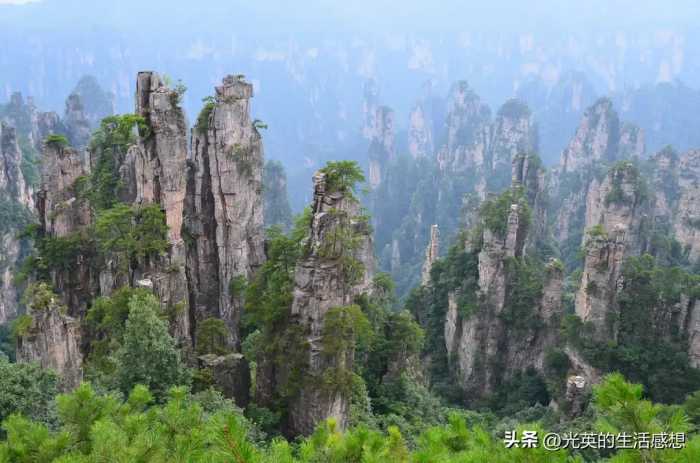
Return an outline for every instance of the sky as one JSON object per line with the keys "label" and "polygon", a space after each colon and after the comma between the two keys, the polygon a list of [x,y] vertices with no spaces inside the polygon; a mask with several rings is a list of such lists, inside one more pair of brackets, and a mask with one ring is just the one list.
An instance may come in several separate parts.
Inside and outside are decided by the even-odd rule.
{"label": "sky", "polygon": [[[29,22],[39,21],[60,26],[87,27],[94,25],[110,26],[127,29],[140,23],[143,19],[152,20],[152,14],[157,14],[162,21],[178,25],[187,24],[192,28],[214,24],[231,15],[243,19],[255,18],[261,27],[272,27],[279,30],[289,30],[305,27],[322,30],[339,25],[356,29],[417,30],[452,30],[466,27],[488,29],[504,27],[517,28],[530,27],[578,29],[582,30],[600,27],[619,27],[625,29],[654,25],[661,26],[690,27],[697,24],[700,17],[700,2],[693,0],[655,1],[633,0],[535,0],[528,1],[514,0],[443,0],[439,1],[407,0],[368,0],[340,1],[336,0],[264,1],[238,0],[208,0],[203,2],[158,0],[144,1],[136,0],[0,0],[0,5],[14,5],[11,11],[0,11],[0,22],[4,14],[28,22],[18,26],[30,26]],[[79,23],[68,24],[67,19],[82,19]],[[37,14],[45,17],[28,16],[24,13]]]}

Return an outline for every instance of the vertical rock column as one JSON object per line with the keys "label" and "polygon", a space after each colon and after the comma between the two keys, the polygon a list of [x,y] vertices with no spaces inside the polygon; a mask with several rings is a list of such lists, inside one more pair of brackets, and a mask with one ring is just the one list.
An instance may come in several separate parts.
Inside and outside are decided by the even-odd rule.
{"label": "vertical rock column", "polygon": [[427,285],[430,280],[430,274],[434,263],[439,257],[439,229],[437,224],[431,226],[430,237],[430,241],[426,249],[425,258],[422,270],[421,281],[422,285]]}
{"label": "vertical rock column", "polygon": [[192,132],[192,160],[188,175],[188,187],[186,204],[187,256],[191,309],[195,323],[210,317],[222,318],[230,330],[232,347],[238,348],[240,343],[239,330],[242,302],[236,281],[250,279],[264,260],[263,199],[262,189],[263,159],[262,139],[250,117],[250,101],[253,91],[252,85],[243,81],[241,77],[227,76],[216,89],[215,102],[200,115],[200,123]]}
{"label": "vertical rock column", "polygon": [[642,248],[641,237],[648,203],[640,185],[639,171],[630,164],[624,164],[612,169],[600,185],[594,180],[591,186],[586,203],[586,234],[584,244],[586,254],[580,288],[576,296],[575,307],[577,315],[584,321],[589,321],[593,323],[599,336],[605,339],[615,338],[617,329],[615,322],[617,294],[625,258],[640,253]]}
{"label": "vertical rock column", "polygon": [[[352,369],[353,352],[343,352],[330,359],[323,355],[323,331],[327,313],[333,308],[352,304],[356,297],[370,290],[374,264],[371,235],[361,216],[360,204],[354,199],[341,192],[327,190],[325,174],[318,172],[314,177],[314,201],[312,207],[313,213],[306,254],[297,265],[295,272],[294,298],[291,311],[296,322],[301,325],[308,348],[308,358],[305,371],[306,375],[298,397],[290,406],[290,429],[293,434],[310,434],[319,422],[332,417],[341,428],[346,427],[349,410],[349,395],[345,392],[323,386],[323,373],[341,363],[345,369]],[[360,243],[353,253],[353,257],[363,265],[362,274],[349,284],[339,255],[349,250],[343,249],[328,250],[328,243],[342,227],[348,227],[359,239]]]}
{"label": "vertical rock column", "polygon": [[[18,220],[23,216],[28,218],[31,210],[33,210],[32,197],[32,188],[27,184],[20,168],[22,159],[20,150],[18,146],[15,129],[0,122],[0,203],[19,216]],[[18,230],[15,223],[1,223],[0,231],[0,325],[5,323],[17,314],[19,299],[13,277],[14,271],[21,258],[21,244],[17,237]]]}
{"label": "vertical rock column", "polygon": [[17,362],[37,362],[41,367],[54,370],[60,378],[59,386],[62,391],[69,391],[77,387],[82,379],[82,354],[79,348],[81,340],[80,324],[78,320],[65,314],[66,308],[60,305],[53,297],[44,307],[28,306],[28,312],[32,318],[31,326],[17,338]]}
{"label": "vertical rock column", "polygon": [[394,156],[394,111],[385,106],[380,106],[376,112],[376,129],[370,141],[369,154],[369,183],[372,188],[377,188],[381,183],[386,173],[386,165]]}
{"label": "vertical rock column", "polygon": [[189,302],[185,269],[186,262],[185,243],[182,236],[182,230],[186,184],[187,140],[187,127],[183,111],[179,105],[180,94],[164,85],[157,73],[141,72],[137,75],[136,94],[136,113],[144,118],[151,131],[141,138],[138,146],[131,149],[127,157],[133,161],[134,188],[130,189],[136,192],[135,203],[140,204],[158,204],[164,212],[168,229],[169,248],[167,254],[159,259],[152,268],[143,270],[152,280],[153,288],[162,304],[174,316],[171,320],[174,324],[174,334],[183,341],[191,339],[189,314],[187,308]]}

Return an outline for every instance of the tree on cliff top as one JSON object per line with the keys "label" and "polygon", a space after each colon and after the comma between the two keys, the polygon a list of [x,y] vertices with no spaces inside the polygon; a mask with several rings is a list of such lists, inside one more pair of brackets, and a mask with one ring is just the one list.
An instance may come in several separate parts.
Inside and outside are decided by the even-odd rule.
{"label": "tree on cliff top", "polygon": [[352,194],[355,190],[358,183],[364,182],[365,178],[361,168],[356,161],[330,161],[320,171],[326,175],[326,186],[329,192],[339,192]]}

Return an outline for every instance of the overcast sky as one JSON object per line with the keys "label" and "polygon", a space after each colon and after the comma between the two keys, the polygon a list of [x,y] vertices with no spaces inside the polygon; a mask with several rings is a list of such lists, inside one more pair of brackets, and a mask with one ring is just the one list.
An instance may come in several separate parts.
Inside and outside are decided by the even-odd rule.
{"label": "overcast sky", "polygon": [[162,26],[199,28],[236,24],[259,28],[257,32],[262,34],[271,32],[268,28],[280,31],[298,30],[302,27],[323,30],[344,26],[353,29],[369,29],[377,31],[441,31],[479,28],[497,32],[502,28],[520,29],[533,27],[558,30],[564,28],[574,31],[594,30],[599,27],[628,29],[650,27],[678,27],[697,26],[700,15],[700,3],[696,0],[653,1],[633,0],[535,0],[526,1],[482,0],[477,1],[453,0],[357,0],[349,1],[327,0],[266,0],[262,1],[242,0],[210,0],[194,2],[155,0],[0,0],[0,5],[16,5],[0,7],[0,21],[6,20],[18,27],[40,24],[46,26],[79,28],[101,26],[128,29],[149,23],[155,28]]}

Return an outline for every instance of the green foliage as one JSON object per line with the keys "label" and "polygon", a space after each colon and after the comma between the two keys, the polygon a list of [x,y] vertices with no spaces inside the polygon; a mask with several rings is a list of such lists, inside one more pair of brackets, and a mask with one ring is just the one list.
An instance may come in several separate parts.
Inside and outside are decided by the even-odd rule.
{"label": "green foliage", "polygon": [[365,270],[364,265],[356,258],[356,254],[362,244],[364,237],[362,233],[357,230],[352,221],[346,212],[338,210],[330,210],[329,215],[335,219],[325,232],[322,238],[321,244],[318,250],[318,255],[322,258],[328,260],[336,260],[346,285],[351,286],[359,282],[362,277]]}
{"label": "green foliage", "polygon": [[502,383],[496,392],[491,398],[489,408],[504,416],[511,415],[518,411],[537,404],[547,405],[550,401],[550,396],[545,382],[542,376],[535,370],[531,368],[524,371],[518,372],[514,377]]}
{"label": "green foliage", "polygon": [[665,403],[675,403],[681,401],[687,394],[700,388],[700,371],[690,367],[685,340],[674,326],[660,321],[663,314],[668,312],[680,302],[682,294],[691,295],[697,294],[700,283],[699,277],[689,274],[677,267],[659,267],[650,254],[626,259],[622,275],[623,286],[618,295],[617,318],[608,321],[619,328],[616,342],[596,342],[593,327],[572,315],[565,317],[562,325],[565,338],[582,353],[592,365],[606,372],[618,371],[630,379],[643,385],[651,399]]}
{"label": "green foliage", "polygon": [[268,127],[269,126],[262,121],[258,119],[255,119],[253,122],[253,127],[256,129],[267,129]]}
{"label": "green foliage", "polygon": [[30,308],[33,312],[45,311],[49,309],[50,307],[58,305],[59,298],[48,284],[44,282],[38,282],[28,285],[23,295],[22,301],[24,305]]}
{"label": "green foliage", "polygon": [[11,415],[16,413],[40,422],[47,423],[52,421],[54,412],[52,403],[57,391],[58,376],[52,371],[45,369],[35,363],[11,363],[0,355],[0,423]]}
{"label": "green foliage", "polygon": [[[572,455],[568,450],[550,451],[543,448],[542,439],[546,431],[541,424],[533,423],[507,426],[522,435],[523,430],[535,430],[539,438],[537,448],[507,448],[501,438],[483,429],[484,420],[469,412],[451,413],[446,423],[436,424],[422,431],[410,445],[397,426],[389,425],[385,433],[362,424],[342,432],[332,420],[320,423],[313,434],[294,443],[279,438],[263,443],[255,442],[255,428],[230,404],[210,391],[191,396],[182,388],[172,388],[164,405],[154,404],[153,397],[146,387],[136,386],[124,402],[115,396],[98,394],[88,383],[74,391],[57,397],[58,423],[50,428],[43,423],[15,414],[6,419],[2,425],[8,438],[0,442],[0,461],[24,463],[41,462],[90,462],[94,461],[159,463],[169,461],[220,463],[229,462],[244,463],[355,463],[359,462],[440,463],[584,463],[581,455]],[[598,416],[594,431],[618,433],[690,432],[683,410],[656,405],[643,399],[638,385],[628,383],[619,375],[610,375],[594,389],[594,403]],[[692,433],[685,449],[630,449],[611,452],[604,461],[644,463],[695,462],[700,456],[700,438]],[[253,416],[266,415],[266,411],[250,409]]]}
{"label": "green foliage", "polygon": [[39,280],[50,281],[50,273],[54,270],[69,273],[77,267],[79,256],[87,256],[91,254],[92,242],[82,234],[77,232],[60,237],[55,237],[39,234],[37,227],[29,226],[26,236],[34,236],[35,253],[26,258],[16,277],[16,283],[24,281],[31,273]]}
{"label": "green foliage", "polygon": [[503,239],[507,231],[508,220],[511,210],[511,206],[515,204],[521,209],[519,226],[526,230],[531,222],[531,214],[530,209],[524,197],[521,189],[510,189],[505,191],[495,198],[484,202],[480,211],[480,216],[484,226]]}
{"label": "green foliage", "polygon": [[[606,377],[601,384],[594,387],[594,403],[599,415],[597,427],[600,431],[614,433],[626,432],[632,434],[644,433],[677,432],[689,432],[688,419],[681,408],[673,409],[656,404],[642,398],[643,387],[641,385],[628,383],[622,375],[617,372]],[[619,450],[613,461],[665,462],[678,461],[679,453],[687,453],[692,452],[700,456],[696,451],[680,452],[671,449],[639,448],[641,449]]]}
{"label": "green foliage", "polygon": [[424,352],[430,354],[430,361],[428,368],[433,388],[439,395],[450,400],[458,401],[462,395],[456,386],[456,382],[452,376],[453,369],[448,366],[444,334],[444,321],[446,317],[450,294],[457,294],[462,295],[461,299],[462,305],[472,302],[477,303],[476,296],[478,289],[478,256],[476,252],[467,252],[461,244],[451,247],[446,257],[435,262],[431,270],[431,279],[429,285],[415,289],[408,298],[405,305],[406,309],[413,314],[425,331],[425,341]]}
{"label": "green foliage", "polygon": [[232,278],[229,283],[229,292],[231,297],[234,298],[242,297],[245,293],[248,284],[247,279],[244,275],[239,275]]}
{"label": "green foliage", "polygon": [[216,318],[207,318],[197,324],[197,328],[195,337],[196,341],[196,350],[198,355],[213,354],[220,355],[224,355],[230,351],[228,344],[228,340],[230,336],[229,330],[223,320]]}
{"label": "green foliage", "polygon": [[69,141],[64,135],[60,134],[49,134],[44,141],[46,145],[59,149],[62,149],[69,146]]}
{"label": "green foliage", "polygon": [[181,104],[183,96],[187,90],[187,88],[180,79],[176,84],[171,95],[171,104],[173,107],[177,107]]}
{"label": "green foliage", "polygon": [[538,304],[542,297],[543,279],[542,274],[543,270],[537,263],[525,258],[507,258],[505,262],[506,278],[506,293],[505,308],[501,316],[508,326],[518,330],[535,330],[542,322],[537,311]]}
{"label": "green foliage", "polygon": [[[609,173],[612,183],[612,187],[605,197],[605,205],[616,204],[631,205],[640,203],[648,198],[648,188],[638,168],[629,161],[620,161],[612,167]],[[627,195],[621,186],[623,182],[631,183],[633,189],[632,196]]]}
{"label": "green foliage", "polygon": [[210,116],[216,106],[215,97],[209,96],[203,99],[202,102],[205,103],[197,118],[195,129],[198,133],[203,135],[206,134],[209,128],[209,122]]}
{"label": "green foliage", "polygon": [[180,353],[175,346],[175,342],[168,332],[167,324],[158,317],[159,303],[153,296],[142,298],[132,297],[129,303],[129,314],[125,327],[122,345],[115,354],[116,369],[114,375],[119,388],[126,395],[135,385],[140,384],[148,386],[158,401],[165,399],[167,391],[173,386],[187,384],[189,380],[189,373],[180,360]]}
{"label": "green foliage", "polygon": [[117,257],[122,271],[127,272],[136,260],[158,255],[166,250],[168,245],[167,235],[168,231],[164,213],[156,203],[144,206],[129,206],[125,204],[116,204],[112,208],[100,211],[96,219],[94,229],[97,247],[103,254]]}
{"label": "green foliage", "polygon": [[11,324],[11,331],[12,337],[16,339],[20,337],[24,336],[28,334],[33,324],[33,316],[26,314],[22,314],[17,317]]}
{"label": "green foliage", "polygon": [[384,302],[390,302],[394,300],[395,294],[395,284],[390,274],[384,272],[380,272],[375,275],[373,279],[373,287],[374,295]]}
{"label": "green foliage", "polygon": [[326,175],[326,189],[330,192],[341,192],[352,196],[355,191],[357,184],[366,181],[361,168],[356,161],[330,161],[320,171]]}
{"label": "green foliage", "polygon": [[144,288],[133,288],[126,286],[115,291],[109,296],[104,296],[96,298],[89,309],[85,318],[85,325],[90,343],[87,370],[94,375],[110,375],[114,373],[115,365],[114,353],[119,349],[123,342],[124,332],[130,309],[129,306],[131,301],[136,300],[146,303],[151,296],[151,292]]}
{"label": "green foliage", "polygon": [[324,373],[323,385],[333,391],[341,391],[345,394],[350,394],[353,381],[353,372],[350,368],[351,363],[347,359],[352,357],[357,347],[368,344],[373,333],[371,325],[358,305],[349,305],[351,306],[336,307],[329,310],[325,315],[321,341],[321,352],[329,366]]}
{"label": "green foliage", "polygon": [[141,137],[146,138],[150,136],[151,131],[144,118],[134,114],[126,114],[106,117],[101,121],[101,125],[93,134],[90,144],[89,149],[96,159],[95,165],[89,177],[79,178],[74,187],[78,196],[88,199],[92,207],[96,210],[108,209],[118,201],[119,194],[122,187],[118,170],[119,160],[126,154],[128,147],[136,142],[136,130]]}

